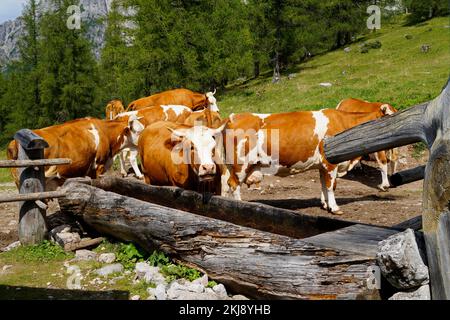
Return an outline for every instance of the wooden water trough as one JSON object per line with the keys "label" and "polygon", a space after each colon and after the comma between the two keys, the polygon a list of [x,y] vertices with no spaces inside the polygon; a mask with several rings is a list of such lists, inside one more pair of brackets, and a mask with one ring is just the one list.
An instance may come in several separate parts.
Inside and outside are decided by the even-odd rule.
{"label": "wooden water trough", "polygon": [[277,208],[257,203],[242,202],[216,196],[206,195],[171,187],[158,187],[146,185],[138,181],[108,177],[99,180],[81,179],[69,180],[65,186],[66,196],[59,201],[62,212],[74,215],[98,232],[125,241],[134,241],[150,252],[155,249],[162,251],[178,261],[206,272],[211,278],[224,284],[231,290],[253,298],[286,299],[380,299],[383,294],[372,282],[372,274],[378,242],[402,230],[363,225],[325,217],[313,217],[294,211]]}

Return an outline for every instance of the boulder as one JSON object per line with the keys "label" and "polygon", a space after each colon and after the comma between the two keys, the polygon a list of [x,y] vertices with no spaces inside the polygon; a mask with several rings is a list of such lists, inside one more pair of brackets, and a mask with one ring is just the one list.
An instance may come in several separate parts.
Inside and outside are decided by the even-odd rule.
{"label": "boulder", "polygon": [[63,225],[55,228],[50,231],[50,236],[51,240],[57,243],[61,246],[63,247],[66,245],[71,244],[75,244],[81,242],[81,238],[79,234],[75,232],[71,232],[71,226],[67,225]]}
{"label": "boulder", "polygon": [[218,284],[212,288],[213,290],[218,296],[223,297],[228,297],[227,292],[223,284]]}
{"label": "boulder", "polygon": [[430,289],[429,285],[426,285],[422,286],[418,289],[413,291],[405,292],[400,292],[393,295],[389,300],[431,300],[431,296]]}
{"label": "boulder", "polygon": [[97,258],[97,253],[94,252],[89,250],[81,249],[83,250],[77,250],[75,253],[75,260],[82,261],[87,261],[96,260]]}
{"label": "boulder", "polygon": [[395,288],[407,290],[417,288],[429,283],[429,274],[428,267],[424,264],[425,257],[424,253],[419,248],[414,231],[411,228],[401,233],[392,236],[385,240],[380,242],[378,246],[377,261],[383,275]]}
{"label": "boulder", "polygon": [[104,253],[99,255],[98,260],[101,263],[111,264],[114,263],[116,260],[116,255],[113,253]]}
{"label": "boulder", "polygon": [[150,297],[149,297],[150,299],[154,298],[157,300],[167,300],[168,298],[166,291],[166,286],[162,284],[161,284],[154,288],[150,288],[146,291],[149,293]]}
{"label": "boulder", "polygon": [[113,264],[107,265],[101,268],[96,270],[96,273],[100,276],[104,276],[102,277],[108,276],[115,273],[122,273],[124,269],[123,265],[119,263],[115,264]]}

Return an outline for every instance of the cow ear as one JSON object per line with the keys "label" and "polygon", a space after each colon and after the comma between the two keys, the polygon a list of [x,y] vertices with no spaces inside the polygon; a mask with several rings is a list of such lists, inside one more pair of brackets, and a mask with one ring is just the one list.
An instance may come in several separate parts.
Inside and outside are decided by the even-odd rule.
{"label": "cow ear", "polygon": [[389,105],[385,104],[383,104],[380,108],[382,113],[385,115],[389,114],[390,108],[389,110]]}
{"label": "cow ear", "polygon": [[185,132],[181,130],[177,130],[169,127],[165,127],[172,133],[172,138],[178,138],[182,140],[186,135],[186,133]]}

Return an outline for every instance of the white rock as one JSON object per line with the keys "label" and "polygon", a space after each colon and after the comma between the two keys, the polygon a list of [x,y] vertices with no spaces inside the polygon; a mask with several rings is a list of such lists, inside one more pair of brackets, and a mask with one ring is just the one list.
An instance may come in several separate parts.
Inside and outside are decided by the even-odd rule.
{"label": "white rock", "polygon": [[431,300],[430,288],[429,285],[425,285],[414,291],[406,292],[400,292],[393,295],[389,300]]}
{"label": "white rock", "polygon": [[194,284],[199,284],[203,286],[203,287],[207,287],[208,285],[209,280],[207,275],[206,274],[200,278],[197,279],[192,282]]}
{"label": "white rock", "polygon": [[157,300],[167,300],[166,287],[165,285],[161,284],[157,286],[154,292],[154,296],[155,296]]}
{"label": "white rock", "polygon": [[219,284],[217,285],[212,288],[215,293],[222,297],[223,296],[227,296],[227,292],[223,284]]}
{"label": "white rock", "polygon": [[187,288],[188,291],[196,293],[203,293],[205,291],[205,287],[204,286],[200,284],[196,284],[192,283],[193,284],[188,285]]}
{"label": "white rock", "polygon": [[98,258],[98,261],[102,263],[110,264],[116,261],[116,255],[113,253],[102,253],[104,254],[100,254]]}
{"label": "white rock", "polygon": [[141,297],[139,295],[135,295],[131,297],[130,300],[136,301],[140,300]]}
{"label": "white rock", "polygon": [[6,247],[2,249],[3,252],[7,252],[17,248],[21,245],[20,241],[15,241],[17,242],[14,242],[10,244]]}
{"label": "white rock", "polygon": [[325,87],[331,87],[334,86],[330,83],[320,83],[320,86]]}
{"label": "white rock", "polygon": [[409,229],[401,233],[396,234],[378,244],[377,261],[383,275],[395,288],[408,290],[414,289],[429,283],[429,274],[428,267],[425,265],[422,257],[424,253],[420,251],[417,243],[415,234],[413,230]]}
{"label": "white rock", "polygon": [[141,279],[145,276],[146,273],[150,271],[151,266],[146,262],[138,262],[135,267],[135,272],[138,278]]}
{"label": "white rock", "polygon": [[101,268],[96,270],[96,273],[101,276],[107,276],[114,273],[122,273],[124,269],[123,265],[119,263],[115,264],[107,265]]}
{"label": "white rock", "polygon": [[82,249],[84,250],[77,250],[75,253],[75,260],[84,261],[96,260],[97,256],[98,255],[94,252],[89,250]]}

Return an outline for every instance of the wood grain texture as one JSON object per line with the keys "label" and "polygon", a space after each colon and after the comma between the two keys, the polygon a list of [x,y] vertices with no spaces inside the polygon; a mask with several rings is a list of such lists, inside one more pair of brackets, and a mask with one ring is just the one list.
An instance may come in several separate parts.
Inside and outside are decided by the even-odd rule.
{"label": "wood grain texture", "polygon": [[41,200],[57,198],[60,198],[65,196],[65,191],[56,191],[52,192],[42,192],[36,193],[14,194],[10,194],[0,195],[0,203],[15,202],[28,201]]}
{"label": "wood grain texture", "polygon": [[42,166],[66,165],[67,165],[71,164],[73,160],[69,159],[42,159],[38,160],[0,160],[0,168],[15,168],[26,167],[35,166],[33,167]]}
{"label": "wood grain texture", "polygon": [[[87,185],[72,182],[66,185],[67,196],[59,201],[62,212],[73,214],[101,233],[126,241],[134,241],[149,251],[159,249],[177,260],[206,272],[210,277],[227,285],[232,291],[241,293],[253,298],[288,299],[364,299],[379,298],[379,292],[367,288],[368,267],[374,264],[374,256],[368,253],[373,251],[372,244],[360,249],[355,249],[345,243],[342,250],[334,243],[334,248],[326,247],[313,238],[301,240],[244,227],[235,224],[145,202],[106,191]],[[373,235],[370,228],[362,229],[369,232],[374,244],[382,232],[377,229]],[[365,241],[364,232],[359,233],[358,242]]]}
{"label": "wood grain texture", "polygon": [[114,192],[122,195],[157,204],[233,223],[240,225],[278,234],[301,239],[321,233],[339,229],[355,224],[352,222],[324,217],[310,216],[296,211],[283,209],[257,203],[238,201],[228,198],[203,194],[174,187],[158,187],[145,184],[133,179],[124,179],[112,177],[105,177],[97,180],[73,180],[87,183],[104,190]]}
{"label": "wood grain texture", "polygon": [[[45,240],[47,233],[47,228],[45,218],[45,210],[41,209],[36,203],[35,198],[30,201],[28,200],[21,202],[19,206],[19,228],[18,232],[20,241],[22,245],[32,245],[37,244]],[[43,167],[39,167],[37,171],[34,167],[28,167],[26,168],[19,168],[19,175],[20,179],[19,186],[19,193],[24,195],[29,194],[42,194],[45,189],[45,180]],[[18,148],[18,160],[29,160],[42,159],[44,154],[44,149],[31,149],[25,150],[19,143]]]}

